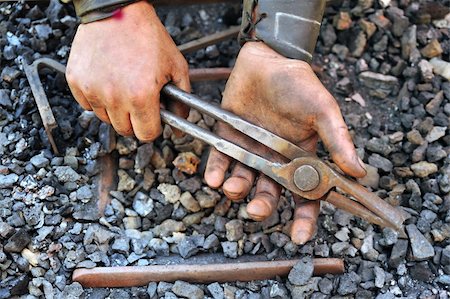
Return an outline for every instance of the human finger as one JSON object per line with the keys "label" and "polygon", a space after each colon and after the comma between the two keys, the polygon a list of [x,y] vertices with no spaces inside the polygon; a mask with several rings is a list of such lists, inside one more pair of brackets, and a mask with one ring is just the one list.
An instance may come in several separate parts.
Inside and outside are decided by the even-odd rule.
{"label": "human finger", "polygon": [[319,135],[329,152],[334,162],[346,173],[354,177],[364,177],[366,174],[365,166],[358,156],[349,133],[346,125],[338,108],[332,110],[334,111],[318,119],[317,124],[317,130]]}
{"label": "human finger", "polygon": [[281,186],[263,174],[257,179],[257,183],[255,189],[255,194],[252,200],[247,206],[247,212],[250,217],[254,220],[258,221],[262,221],[268,217],[276,210],[281,192]]}
{"label": "human finger", "polygon": [[295,205],[294,220],[291,227],[291,240],[296,244],[300,245],[304,244],[312,238],[315,233],[317,229],[317,221],[320,210],[320,200],[302,200],[299,196],[295,195],[294,196]]}
{"label": "human finger", "polygon": [[160,116],[159,91],[149,92],[148,93],[144,92],[139,92],[129,97],[131,106],[130,109],[130,120],[134,134],[141,142],[148,142],[152,141],[158,137],[162,131]]}
{"label": "human finger", "polygon": [[208,159],[205,171],[204,177],[206,182],[209,186],[213,188],[217,188],[221,186],[224,180],[227,171],[233,158],[221,153],[214,148],[211,148]]}
{"label": "human finger", "polygon": [[233,168],[231,175],[223,184],[223,190],[226,196],[230,199],[235,201],[240,200],[244,198],[249,194],[251,190],[256,176],[254,171],[246,166],[240,163],[236,163],[236,164]]}

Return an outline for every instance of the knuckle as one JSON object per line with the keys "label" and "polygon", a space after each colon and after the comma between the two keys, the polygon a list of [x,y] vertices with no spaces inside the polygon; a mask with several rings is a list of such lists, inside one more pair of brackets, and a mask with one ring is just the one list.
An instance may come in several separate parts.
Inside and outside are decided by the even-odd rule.
{"label": "knuckle", "polygon": [[117,133],[123,136],[124,136],[128,137],[133,135],[134,132],[133,131],[131,128],[121,128],[116,126],[114,127]]}
{"label": "knuckle", "polygon": [[159,131],[147,131],[149,132],[141,133],[135,132],[136,137],[142,142],[150,142],[155,140],[159,135]]}
{"label": "knuckle", "polygon": [[65,76],[67,82],[69,86],[76,86],[78,82],[78,77],[72,69],[68,67],[66,71]]}

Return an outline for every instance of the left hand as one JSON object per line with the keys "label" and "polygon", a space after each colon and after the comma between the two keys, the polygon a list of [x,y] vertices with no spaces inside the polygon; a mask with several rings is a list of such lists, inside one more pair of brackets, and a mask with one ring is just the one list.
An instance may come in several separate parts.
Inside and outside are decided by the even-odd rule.
{"label": "left hand", "polygon": [[[315,152],[319,136],[328,149],[334,162],[346,173],[355,177],[363,177],[366,173],[356,152],[337,102],[321,83],[307,62],[285,58],[261,42],[247,42],[241,50],[224,92],[222,103],[223,108],[294,143],[308,151]],[[215,189],[223,184],[224,193],[232,200],[241,200],[249,194],[255,180],[257,181],[254,197],[247,206],[247,212],[252,219],[262,221],[276,211],[282,187],[261,173],[258,178],[256,172],[241,163],[236,164],[229,178],[224,182],[225,174],[233,159],[212,148],[205,172],[205,181]],[[291,240],[297,244],[303,244],[312,238],[316,230],[316,223],[320,208],[320,201],[303,201],[294,194],[296,204],[293,223],[291,229]],[[236,131],[222,123],[218,123],[217,134],[272,161],[286,162],[286,159],[254,140]]]}

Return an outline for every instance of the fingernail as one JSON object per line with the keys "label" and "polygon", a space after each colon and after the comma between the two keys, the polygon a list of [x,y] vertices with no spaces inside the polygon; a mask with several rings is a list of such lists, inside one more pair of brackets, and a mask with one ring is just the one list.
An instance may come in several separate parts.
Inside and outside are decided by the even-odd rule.
{"label": "fingernail", "polygon": [[295,240],[293,240],[295,244],[300,245],[304,245],[309,239],[309,238],[306,233],[300,233],[300,234],[296,236]]}
{"label": "fingernail", "polygon": [[365,164],[360,157],[358,157],[358,161],[363,170],[367,173],[367,169]]}
{"label": "fingernail", "polygon": [[225,191],[225,192],[229,197],[233,197],[234,198],[239,196],[240,194],[240,192],[235,192]]}

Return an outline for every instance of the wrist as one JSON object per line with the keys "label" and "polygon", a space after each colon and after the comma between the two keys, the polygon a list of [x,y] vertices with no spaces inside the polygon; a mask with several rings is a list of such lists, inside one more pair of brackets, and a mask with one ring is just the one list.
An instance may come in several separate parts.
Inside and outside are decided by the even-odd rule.
{"label": "wrist", "polygon": [[244,5],[240,36],[239,38],[242,44],[248,41],[262,41],[274,50],[287,58],[299,59],[310,63],[320,29],[321,22],[325,6],[325,0],[314,0],[310,1],[300,0],[281,0],[277,1],[269,0],[244,0]]}
{"label": "wrist", "polygon": [[110,18],[116,16],[120,16],[121,10],[126,7],[141,5],[146,5],[151,6],[150,1],[136,0],[73,0],[73,1],[77,15],[81,20],[81,23],[85,24]]}

